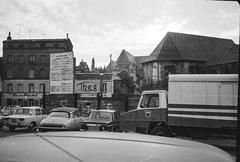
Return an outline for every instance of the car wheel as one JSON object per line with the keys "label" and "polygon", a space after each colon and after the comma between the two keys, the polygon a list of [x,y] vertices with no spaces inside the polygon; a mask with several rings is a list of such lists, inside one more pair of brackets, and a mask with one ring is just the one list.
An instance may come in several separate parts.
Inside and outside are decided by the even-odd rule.
{"label": "car wheel", "polygon": [[16,128],[17,127],[11,126],[9,126],[9,130],[12,132],[14,132]]}
{"label": "car wheel", "polygon": [[170,135],[168,131],[162,126],[158,126],[154,128],[150,131],[150,135],[162,136],[166,136],[169,137]]}
{"label": "car wheel", "polygon": [[29,127],[29,131],[35,131],[36,129],[36,123],[34,122],[32,122]]}

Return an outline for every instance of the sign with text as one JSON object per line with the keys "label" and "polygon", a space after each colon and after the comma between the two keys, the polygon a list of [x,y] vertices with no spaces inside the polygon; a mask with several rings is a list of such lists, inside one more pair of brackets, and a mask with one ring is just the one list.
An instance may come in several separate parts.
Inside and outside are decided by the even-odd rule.
{"label": "sign with text", "polygon": [[99,93],[100,91],[100,80],[76,80],[75,83],[75,93]]}
{"label": "sign with text", "polygon": [[73,83],[74,77],[73,53],[71,52],[66,52],[62,53],[54,53],[50,55],[50,94],[72,94],[73,92]]}

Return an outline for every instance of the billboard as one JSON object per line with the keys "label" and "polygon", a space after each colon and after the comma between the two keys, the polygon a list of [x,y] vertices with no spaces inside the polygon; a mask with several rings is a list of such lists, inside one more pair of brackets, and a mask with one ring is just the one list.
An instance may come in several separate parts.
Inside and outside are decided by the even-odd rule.
{"label": "billboard", "polygon": [[73,92],[73,86],[74,74],[74,70],[73,53],[71,52],[65,52],[63,53],[52,53],[50,56],[50,94],[72,94]]}

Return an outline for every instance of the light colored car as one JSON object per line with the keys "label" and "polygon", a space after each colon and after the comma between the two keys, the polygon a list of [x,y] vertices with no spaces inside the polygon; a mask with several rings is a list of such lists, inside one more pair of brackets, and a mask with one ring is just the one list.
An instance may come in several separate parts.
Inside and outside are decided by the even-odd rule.
{"label": "light colored car", "polygon": [[32,134],[28,134],[5,137],[0,140],[0,153],[1,161],[39,161],[50,162],[55,161],[59,162],[63,161],[100,162],[128,162],[130,161],[135,162],[144,161],[151,162],[188,162],[235,162],[234,157],[233,157],[224,151],[212,146],[206,144],[190,141],[173,138],[164,137],[132,133],[104,132],[82,132],[79,131],[75,132],[44,132]]}
{"label": "light colored car", "polygon": [[14,110],[19,107],[18,105],[16,106],[5,106],[1,109],[2,115],[6,116],[9,115],[13,114]]}
{"label": "light colored car", "polygon": [[82,128],[85,130],[97,130],[101,131],[103,130],[114,131],[118,131],[119,129],[119,119],[120,115],[119,111],[113,110],[92,110],[90,114],[89,118],[88,118],[83,121]]}
{"label": "light colored car", "polygon": [[40,124],[39,130],[80,130],[82,122],[81,112],[77,108],[65,107],[59,107],[61,108],[56,108],[50,111],[50,113],[47,118],[44,119]]}
{"label": "light colored car", "polygon": [[44,109],[40,107],[34,106],[30,107],[20,107],[16,108],[13,114],[8,116],[4,117],[5,122],[8,127],[10,131],[14,131],[16,128],[23,127],[28,127],[30,131],[34,131],[37,126],[39,126],[40,122],[45,118],[47,117],[47,115]]}

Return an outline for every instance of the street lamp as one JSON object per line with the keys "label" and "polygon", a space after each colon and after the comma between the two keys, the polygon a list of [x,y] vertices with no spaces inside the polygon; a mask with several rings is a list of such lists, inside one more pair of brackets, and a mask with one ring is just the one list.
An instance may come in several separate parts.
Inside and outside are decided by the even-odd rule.
{"label": "street lamp", "polygon": [[100,93],[99,91],[97,98],[98,96],[98,109],[100,109],[100,106],[102,98],[103,94],[102,96],[103,86],[102,85],[103,73],[100,73]]}

